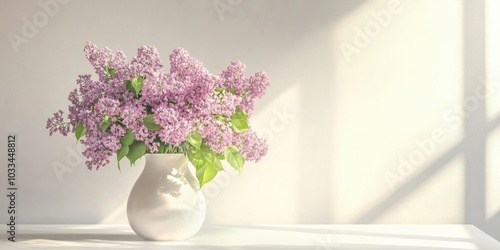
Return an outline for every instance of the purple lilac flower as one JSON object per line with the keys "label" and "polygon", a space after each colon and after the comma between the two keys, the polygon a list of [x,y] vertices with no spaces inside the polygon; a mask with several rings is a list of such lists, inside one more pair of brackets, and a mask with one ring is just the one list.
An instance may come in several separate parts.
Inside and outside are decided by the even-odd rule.
{"label": "purple lilac flower", "polygon": [[221,77],[223,79],[221,87],[225,89],[231,89],[238,95],[242,95],[246,94],[249,90],[249,85],[248,80],[245,75],[246,65],[240,62],[241,61],[233,60],[227,69],[222,72]]}
{"label": "purple lilac flower", "polygon": [[122,51],[117,51],[119,52],[114,53],[107,47],[99,49],[98,50],[97,46],[89,42],[85,45],[84,50],[87,60],[91,63],[95,70],[95,73],[98,74],[100,82],[105,82],[108,76],[105,71],[105,67],[120,71],[124,70],[126,66],[126,57]]}
{"label": "purple lilac flower", "polygon": [[[250,114],[253,110],[255,99],[262,97],[269,84],[268,77],[261,71],[252,76],[246,77],[244,64],[235,60],[220,74],[211,74],[200,62],[189,55],[187,51],[181,48],[175,49],[170,56],[170,71],[163,72],[164,65],[156,48],[152,46],[142,46],[137,50],[137,54],[129,63],[122,51],[113,52],[108,48],[100,48],[89,42],[84,47],[85,56],[94,69],[99,79],[93,80],[90,75],[80,75],[76,81],[79,87],[69,93],[68,122],[63,119],[63,111],[56,112],[47,121],[46,127],[51,135],[57,131],[65,136],[70,132],[75,132],[76,125],[81,123],[86,130],[86,135],[79,140],[85,147],[83,154],[87,159],[86,164],[89,169],[98,168],[109,164],[109,158],[121,148],[120,140],[127,130],[131,129],[135,136],[135,140],[145,142],[148,153],[158,152],[159,140],[166,144],[177,146],[184,142],[189,134],[197,130],[202,137],[204,143],[217,153],[223,153],[227,147],[235,145],[247,161],[259,161],[267,152],[267,143],[252,130],[236,133],[231,126],[231,116],[238,108]],[[143,85],[138,96],[132,92],[126,83],[140,77]],[[154,114],[154,121],[162,128],[158,129],[148,129],[144,123],[144,118],[149,114]],[[111,121],[109,126],[102,126],[106,116]]]}
{"label": "purple lilac flower", "polygon": [[248,130],[241,133],[236,133],[234,139],[234,143],[246,160],[258,162],[262,157],[266,155],[268,148],[267,144],[265,139],[259,137],[255,132],[256,131]]}
{"label": "purple lilac flower", "polygon": [[169,104],[158,107],[155,111],[155,119],[158,124],[162,127],[160,131],[158,131],[159,137],[163,142],[170,144],[174,146],[178,146],[184,141],[185,141],[187,136],[191,131],[193,127],[193,121],[184,116],[180,113],[174,108]]}
{"label": "purple lilac flower", "polygon": [[49,135],[56,133],[54,132],[58,132],[65,136],[68,134],[69,130],[69,126],[66,122],[65,124],[62,114],[63,116],[63,112],[64,111],[60,110],[52,115],[54,116],[50,118],[49,118],[46,125],[46,128],[49,129]]}
{"label": "purple lilac flower", "polygon": [[234,132],[228,122],[219,120],[212,116],[204,118],[204,124],[200,128],[200,133],[205,140],[207,144],[214,152],[219,153],[223,153],[226,148],[231,145]]}

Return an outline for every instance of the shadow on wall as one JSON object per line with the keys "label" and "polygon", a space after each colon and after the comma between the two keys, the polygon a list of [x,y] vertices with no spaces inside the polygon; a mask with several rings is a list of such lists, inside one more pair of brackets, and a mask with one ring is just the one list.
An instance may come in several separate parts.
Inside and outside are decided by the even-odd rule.
{"label": "shadow on wall", "polygon": [[[496,239],[500,241],[500,212],[487,220],[485,212],[486,208],[486,140],[491,132],[500,125],[500,115],[488,123],[486,117],[486,107],[485,100],[478,99],[477,109],[470,113],[470,117],[464,119],[464,139],[432,163],[425,167],[425,170],[407,182],[390,196],[369,211],[358,218],[354,223],[371,223],[384,213],[422,185],[435,174],[442,170],[446,164],[459,154],[463,154],[465,161],[465,168],[464,213],[463,224],[473,224]],[[467,97],[475,95],[475,83],[479,75],[486,79],[486,60],[485,4],[485,0],[473,1],[463,0],[463,21],[464,45],[463,84],[464,101]]]}

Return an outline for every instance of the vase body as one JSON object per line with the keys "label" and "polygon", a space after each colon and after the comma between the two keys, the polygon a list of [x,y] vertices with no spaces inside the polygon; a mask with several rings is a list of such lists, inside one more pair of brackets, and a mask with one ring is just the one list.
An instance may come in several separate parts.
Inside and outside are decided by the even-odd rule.
{"label": "vase body", "polygon": [[198,232],[204,222],[206,210],[205,200],[201,191],[197,180],[189,169],[187,158],[182,154],[145,154],[145,165],[143,171],[133,187],[129,196],[127,206],[127,216],[131,227],[135,233],[144,239],[149,240],[181,240],[189,238]]}

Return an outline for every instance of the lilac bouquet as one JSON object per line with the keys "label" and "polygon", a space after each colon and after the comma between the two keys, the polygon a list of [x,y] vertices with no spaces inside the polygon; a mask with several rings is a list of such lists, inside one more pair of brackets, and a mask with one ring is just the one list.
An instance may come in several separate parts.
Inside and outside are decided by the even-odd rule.
{"label": "lilac bouquet", "polygon": [[267,152],[267,142],[258,136],[249,126],[248,119],[254,108],[255,99],[262,97],[269,84],[268,78],[264,72],[258,72],[248,78],[245,74],[245,65],[238,61],[232,61],[225,71],[217,75],[211,73],[197,60],[193,58],[182,48],[175,49],[170,56],[170,72],[163,72],[163,64],[155,47],[143,46],[138,49],[137,56],[128,63],[122,51],[113,52],[107,48],[100,48],[89,42],[84,49],[86,57],[93,66],[99,80],[92,80],[90,75],[80,75],[77,80],[78,88],[69,93],[69,113],[65,121],[61,109],[48,119],[46,127],[51,135],[57,131],[65,136],[71,131],[85,147],[83,154],[87,158],[86,165],[90,170],[109,164],[109,158],[116,153],[119,168],[120,160],[127,157],[132,165],[141,157],[147,153],[184,153],[196,169],[196,175],[201,186],[214,178],[219,171],[223,170],[221,160],[225,160],[240,173],[246,160],[258,162]]}

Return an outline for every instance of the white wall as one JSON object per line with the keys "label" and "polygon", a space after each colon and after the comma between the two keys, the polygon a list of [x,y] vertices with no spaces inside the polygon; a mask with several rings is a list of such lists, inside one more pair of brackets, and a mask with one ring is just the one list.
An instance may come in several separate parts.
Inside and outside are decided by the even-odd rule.
{"label": "white wall", "polygon": [[[73,137],[49,136],[44,128],[46,119],[55,111],[67,106],[67,94],[74,88],[76,75],[93,72],[81,51],[86,41],[122,50],[131,58],[139,45],[148,44],[157,46],[166,63],[172,49],[182,46],[214,72],[219,72],[234,58],[247,64],[249,73],[265,69],[272,82],[267,94],[257,106],[252,125],[271,140],[268,157],[257,164],[248,164],[241,176],[222,174],[203,190],[209,203],[206,223],[227,224],[250,223],[472,223],[500,239],[500,160],[498,156],[500,133],[497,128],[500,103],[498,65],[499,52],[492,41],[498,41],[498,25],[487,26],[487,32],[479,32],[486,15],[481,15],[481,1],[462,2],[449,0],[403,1],[384,0],[356,1],[251,1],[247,0],[165,1],[60,1],[58,10],[45,21],[41,3],[52,2],[2,0],[0,31],[1,59],[1,130],[3,138],[12,131],[18,134],[19,223],[126,223],[125,206],[128,194],[141,170],[139,166],[124,169],[119,173],[114,162],[99,171],[88,171]],[[492,92],[487,97],[477,96],[474,91],[481,84],[478,76],[492,75],[486,82]],[[23,34],[24,16],[29,20],[35,18],[40,26],[35,32]],[[25,37],[27,42],[14,47],[9,40],[13,33]],[[377,13],[391,13],[390,18],[377,25]],[[372,33],[364,39],[356,31],[368,27]],[[6,170],[2,167],[0,187],[6,188]],[[7,207],[6,198],[1,197],[0,211]],[[6,152],[6,143],[0,143],[0,152]],[[221,3],[231,8],[218,12]],[[7,221],[7,213],[0,214],[2,223]],[[67,170],[58,175],[54,169]],[[462,109],[469,117],[461,118]],[[488,1],[489,11],[495,7]]]}

